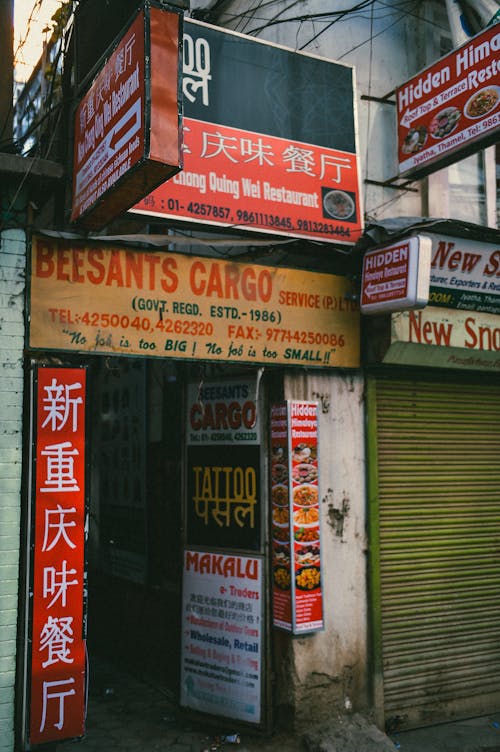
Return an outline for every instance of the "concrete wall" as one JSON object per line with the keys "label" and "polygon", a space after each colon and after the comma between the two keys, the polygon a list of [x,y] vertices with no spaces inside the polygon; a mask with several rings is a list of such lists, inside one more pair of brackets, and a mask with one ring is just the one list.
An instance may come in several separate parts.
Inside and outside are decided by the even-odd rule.
{"label": "concrete wall", "polygon": [[2,232],[0,236],[0,407],[1,412],[0,431],[0,752],[11,752],[14,746],[14,697],[18,592],[18,566],[19,562],[22,441],[23,368],[25,264],[26,244],[24,231],[13,229]]}
{"label": "concrete wall", "polygon": [[[373,4],[357,12],[341,12],[354,7],[354,3],[337,0],[329,4],[322,0],[303,0],[294,3],[287,0],[255,4],[252,16],[247,0],[235,0],[222,5],[222,11],[217,16],[217,22],[233,30],[288,47],[295,50],[332,60],[355,67],[356,94],[355,101],[358,113],[358,150],[360,161],[362,207],[368,218],[375,220],[390,216],[417,216],[422,214],[422,199],[419,183],[414,185],[415,192],[396,190],[379,184],[397,175],[396,120],[395,106],[375,99],[384,97],[423,67],[422,46],[433,25],[424,21],[422,15],[428,6],[443,5],[439,0],[426,0],[409,9],[390,3],[374,0]],[[307,107],[307,101],[298,103]]]}
{"label": "concrete wall", "polygon": [[367,559],[365,483],[363,379],[360,374],[301,373],[286,375],[285,393],[286,399],[302,399],[318,401],[320,448],[319,459],[322,538],[322,566],[325,612],[325,631],[297,638],[282,634],[276,636],[277,662],[277,706],[294,714],[297,726],[312,719],[327,720],[336,711],[362,710],[369,708],[367,601]]}

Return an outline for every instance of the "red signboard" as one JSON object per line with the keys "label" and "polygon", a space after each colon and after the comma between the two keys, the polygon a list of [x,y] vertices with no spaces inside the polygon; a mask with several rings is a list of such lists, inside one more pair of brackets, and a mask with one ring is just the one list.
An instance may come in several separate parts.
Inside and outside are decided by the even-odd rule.
{"label": "red signboard", "polygon": [[426,305],[429,298],[431,243],[430,238],[418,235],[392,245],[367,252],[363,259],[363,268],[361,298],[361,311],[366,314],[387,311],[405,310]]}
{"label": "red signboard", "polygon": [[38,372],[36,432],[36,457],[32,592],[30,741],[33,745],[83,736],[85,712],[84,560],[85,516],[85,403],[86,373],[83,368],[40,368]]}
{"label": "red signboard", "polygon": [[496,141],[500,130],[500,67],[498,63],[498,52],[500,48],[500,24],[496,23],[479,34],[464,45],[412,78],[396,90],[398,126],[398,151],[399,171],[401,175],[419,177],[438,169],[462,156]]}
{"label": "red signboard", "polygon": [[181,168],[180,147],[178,88],[180,15],[147,5],[136,17],[108,58],[78,106],[75,119],[72,219],[91,229],[98,229],[145,195],[153,188],[176,173]]}
{"label": "red signboard", "polygon": [[321,240],[339,244],[354,244],[361,235],[362,213],[359,197],[359,177],[356,151],[353,72],[349,66],[302,54],[217,28],[185,21],[183,82],[184,104],[184,170],[138,203],[132,211],[154,216],[210,225]]}
{"label": "red signboard", "polygon": [[323,599],[321,579],[321,540],[320,529],[317,404],[313,402],[289,401],[272,407],[271,416],[271,450],[272,454],[271,473],[272,527],[273,551],[273,622],[275,626],[290,630],[297,634],[323,629]]}
{"label": "red signboard", "polygon": [[[221,226],[305,237],[322,237],[330,242],[352,243],[359,238],[361,223],[357,194],[358,175],[355,155],[306,144],[291,144],[287,139],[265,136],[265,143],[260,134],[184,118],[185,159],[183,171],[138,203],[134,210],[150,214],[163,214]],[[265,148],[267,154],[248,162],[244,150],[251,148],[257,154],[259,148]],[[304,170],[304,159],[312,166]]]}

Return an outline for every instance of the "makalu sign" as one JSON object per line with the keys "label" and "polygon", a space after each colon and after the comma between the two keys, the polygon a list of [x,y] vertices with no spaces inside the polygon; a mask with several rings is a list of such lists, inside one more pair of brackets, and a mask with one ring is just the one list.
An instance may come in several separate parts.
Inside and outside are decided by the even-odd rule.
{"label": "makalu sign", "polygon": [[154,188],[180,170],[182,165],[180,135],[179,41],[182,27],[182,14],[155,7],[146,2],[116,45],[106,54],[104,62],[78,106],[75,114],[72,210],[71,219],[88,229],[99,229],[128,208]]}
{"label": "makalu sign", "polygon": [[396,89],[398,128],[398,159],[400,176],[422,177],[497,141],[500,128],[500,23],[496,23],[470,40],[465,44],[415,76]]}
{"label": "makalu sign", "polygon": [[260,40],[186,19],[184,26],[183,55],[183,101],[184,166],[182,171],[138,203],[132,210],[149,216],[179,220],[193,224],[313,239],[350,246],[359,239],[362,230],[354,96],[354,69],[350,66],[267,43]]}

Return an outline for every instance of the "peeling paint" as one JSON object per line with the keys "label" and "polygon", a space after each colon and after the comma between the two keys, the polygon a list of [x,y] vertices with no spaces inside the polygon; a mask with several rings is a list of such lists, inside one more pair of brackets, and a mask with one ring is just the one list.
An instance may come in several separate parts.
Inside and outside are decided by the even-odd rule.
{"label": "peeling paint", "polygon": [[313,399],[319,401],[321,408],[322,414],[327,414],[330,409],[330,395],[325,393],[318,393],[313,391],[312,394]]}
{"label": "peeling paint", "polygon": [[333,499],[328,502],[328,523],[335,532],[336,536],[343,538],[345,522],[349,515],[350,509],[350,501],[345,492],[344,492],[340,508],[334,505]]}

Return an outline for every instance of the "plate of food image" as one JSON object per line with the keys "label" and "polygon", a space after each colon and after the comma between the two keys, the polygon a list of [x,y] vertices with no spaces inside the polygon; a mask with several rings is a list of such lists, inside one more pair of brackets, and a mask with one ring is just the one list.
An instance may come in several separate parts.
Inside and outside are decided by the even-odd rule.
{"label": "plate of food image", "polygon": [[272,481],[275,484],[279,484],[286,483],[288,479],[288,468],[285,464],[277,463],[272,465],[271,471]]}
{"label": "plate of food image", "polygon": [[298,570],[295,574],[295,582],[297,589],[305,591],[310,591],[320,587],[321,579],[320,568],[316,566],[307,566]]}
{"label": "plate of food image", "polygon": [[287,486],[283,484],[276,484],[272,486],[271,493],[271,499],[273,504],[279,506],[284,506],[288,505],[289,497],[289,491]]}
{"label": "plate of food image", "polygon": [[293,467],[292,475],[294,483],[300,484],[309,483],[317,483],[318,479],[318,470],[316,465],[309,463],[299,463]]}
{"label": "plate of food image", "polygon": [[[290,548],[289,543],[282,542],[278,543],[273,541],[273,564],[278,565],[289,566],[291,561]],[[307,563],[314,563],[312,562],[304,562]]]}
{"label": "plate of food image", "polygon": [[308,566],[312,565],[316,566],[320,566],[320,548],[319,544],[303,543],[295,543],[295,562],[301,566]]}
{"label": "plate of food image", "polygon": [[410,129],[403,143],[402,150],[404,154],[413,154],[419,152],[424,146],[427,140],[427,129],[423,126],[418,126],[418,127]]}
{"label": "plate of food image", "polygon": [[273,505],[272,516],[273,523],[280,525],[289,523],[289,508],[286,506],[281,506]]}
{"label": "plate of food image", "polygon": [[306,508],[313,507],[318,505],[318,489],[316,485],[304,484],[294,489],[293,496],[293,504],[297,506]]}
{"label": "plate of food image", "polygon": [[319,525],[309,527],[300,527],[294,531],[294,538],[296,542],[301,543],[319,543]]}
{"label": "plate of food image", "polygon": [[429,126],[429,131],[432,137],[439,140],[445,138],[455,130],[458,125],[461,116],[461,112],[455,107],[448,107],[435,115]]}
{"label": "plate of food image", "polygon": [[346,192],[339,190],[332,190],[324,195],[323,204],[325,211],[332,217],[339,220],[351,218],[355,211],[355,205],[353,199]]}
{"label": "plate of food image", "polygon": [[293,516],[294,524],[301,527],[314,526],[318,525],[319,519],[319,511],[317,507],[312,507],[310,508],[299,508],[293,512]]}
{"label": "plate of food image", "polygon": [[291,575],[289,569],[285,566],[279,565],[274,568],[273,576],[275,585],[282,590],[289,590],[291,585]]}
{"label": "plate of food image", "polygon": [[290,529],[288,525],[280,525],[275,523],[272,527],[272,537],[274,542],[279,543],[288,543],[290,539]]}
{"label": "plate of food image", "polygon": [[300,443],[294,448],[293,453],[293,460],[296,462],[303,462],[308,463],[315,462],[317,459],[316,447],[305,443]]}
{"label": "plate of food image", "polygon": [[491,85],[482,89],[471,96],[464,107],[464,113],[468,119],[478,119],[483,117],[493,111],[497,106],[500,100],[500,86]]}

